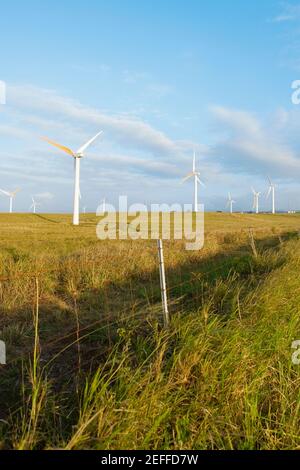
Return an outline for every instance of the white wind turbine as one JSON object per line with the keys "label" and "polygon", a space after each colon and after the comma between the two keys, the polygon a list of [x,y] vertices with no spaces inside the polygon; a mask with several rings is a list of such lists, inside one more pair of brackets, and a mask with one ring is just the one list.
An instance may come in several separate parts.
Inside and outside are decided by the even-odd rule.
{"label": "white wind turbine", "polygon": [[12,213],[13,211],[13,201],[16,195],[20,190],[21,189],[16,189],[15,191],[11,192],[0,189],[0,192],[5,195],[9,197],[10,199],[9,212]]}
{"label": "white wind turbine", "polygon": [[254,188],[252,186],[252,190],[254,197],[253,204],[253,208],[255,211],[257,215],[259,212],[259,197],[261,196],[261,192],[256,192]]}
{"label": "white wind turbine", "polygon": [[36,202],[33,196],[31,197],[32,201],[32,204],[29,209],[31,210],[32,209],[34,214],[36,214],[36,208],[41,205],[40,203]]}
{"label": "white wind turbine", "polygon": [[194,178],[194,211],[198,213],[198,184],[199,184],[204,187],[205,187],[204,183],[200,180],[200,174],[201,173],[196,170],[196,154],[194,151],[193,164],[193,171],[186,176],[183,180],[182,183],[183,183],[190,179],[190,178]]}
{"label": "white wind turbine", "polygon": [[75,179],[74,184],[74,198],[73,221],[73,225],[79,225],[79,199],[81,198],[80,187],[80,161],[84,156],[84,154],[87,149],[103,132],[102,130],[94,137],[81,147],[75,153],[70,149],[55,142],[46,138],[44,138],[45,141],[61,150],[70,155],[74,158]]}
{"label": "white wind turbine", "polygon": [[275,206],[275,186],[274,184],[268,176],[269,186],[269,187],[267,195],[267,200],[272,192],[272,214],[274,214],[276,213]]}
{"label": "white wind turbine", "polygon": [[228,197],[227,206],[228,207],[230,208],[230,212],[232,215],[233,211],[233,204],[237,203],[236,202],[236,201],[232,199],[231,193],[228,193]]}

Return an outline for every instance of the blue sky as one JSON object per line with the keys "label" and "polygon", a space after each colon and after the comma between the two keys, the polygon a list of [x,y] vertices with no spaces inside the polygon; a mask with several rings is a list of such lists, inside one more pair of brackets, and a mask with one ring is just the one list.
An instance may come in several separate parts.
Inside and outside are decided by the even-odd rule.
{"label": "blue sky", "polygon": [[[192,201],[193,184],[180,185],[180,179],[191,170],[193,149],[197,149],[198,167],[207,186],[200,193],[200,202],[204,202],[207,210],[225,210],[227,192],[231,192],[237,202],[236,209],[250,210],[252,204],[251,185],[265,194],[267,173],[277,183],[278,209],[300,209],[300,108],[291,102],[291,83],[300,78],[300,2],[224,0],[209,1],[191,0],[162,0],[142,1],[130,0],[22,1],[13,0],[2,5],[0,34],[1,46],[0,79],[7,83],[7,104],[0,106],[0,188],[11,190],[22,187],[14,205],[19,212],[29,210],[31,194],[41,201],[44,211],[71,211],[72,202],[73,166],[68,157],[53,150],[39,139],[42,134],[76,149],[99,130],[104,129],[104,137],[91,150],[82,164],[82,204],[93,212],[103,197],[115,204],[119,195],[127,194],[131,203],[188,203]],[[0,197],[0,210],[6,210],[9,201]],[[267,210],[270,205],[263,196],[260,204]]]}

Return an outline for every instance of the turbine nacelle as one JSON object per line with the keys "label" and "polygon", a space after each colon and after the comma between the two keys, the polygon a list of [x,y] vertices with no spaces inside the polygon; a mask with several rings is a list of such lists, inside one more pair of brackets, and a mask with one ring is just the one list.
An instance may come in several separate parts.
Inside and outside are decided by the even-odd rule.
{"label": "turbine nacelle", "polygon": [[58,143],[47,138],[43,137],[43,140],[56,147],[76,159],[77,158],[83,158],[85,150],[101,135],[103,134],[103,130],[97,134],[85,144],[82,146],[75,152],[69,148]]}
{"label": "turbine nacelle", "polygon": [[11,198],[14,198],[20,190],[21,189],[16,189],[16,190],[12,192],[0,189],[0,192],[5,195]]}

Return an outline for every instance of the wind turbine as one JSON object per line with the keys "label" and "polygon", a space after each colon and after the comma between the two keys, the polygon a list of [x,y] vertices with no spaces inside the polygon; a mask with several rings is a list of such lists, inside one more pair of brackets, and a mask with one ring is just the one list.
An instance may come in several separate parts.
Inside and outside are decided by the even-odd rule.
{"label": "wind turbine", "polygon": [[198,184],[199,184],[204,187],[205,187],[204,183],[200,180],[200,174],[201,173],[196,170],[196,154],[194,151],[193,164],[193,171],[186,176],[183,180],[182,183],[187,182],[190,178],[194,178],[194,211],[198,213]]}
{"label": "wind turbine", "polygon": [[269,189],[267,195],[267,200],[272,192],[272,214],[274,214],[276,213],[275,206],[275,186],[274,184],[268,176],[269,185]]}
{"label": "wind turbine", "polygon": [[230,212],[232,215],[233,211],[233,204],[234,204],[237,202],[233,200],[231,196],[231,193],[228,193],[228,199],[227,206],[225,207],[230,207]]}
{"label": "wind turbine", "polygon": [[0,189],[0,192],[5,195],[9,197],[10,199],[10,207],[9,212],[12,213],[13,211],[13,201],[16,195],[20,190],[21,189],[16,189],[15,191],[11,192]]}
{"label": "wind turbine", "polygon": [[75,174],[74,187],[74,198],[73,221],[73,225],[79,225],[79,200],[81,196],[80,189],[80,162],[83,157],[85,152],[90,146],[103,132],[102,130],[94,137],[81,147],[75,152],[70,149],[55,142],[46,138],[43,139],[50,144],[58,148],[64,152],[70,155],[74,158],[74,170]]}
{"label": "wind turbine", "polygon": [[257,215],[259,212],[259,197],[261,196],[261,192],[256,192],[253,187],[251,188],[254,196],[253,207],[253,208],[256,212]]}
{"label": "wind turbine", "polygon": [[33,213],[36,214],[36,208],[41,205],[40,203],[36,202],[33,196],[32,197],[32,204],[29,209],[31,209],[29,210],[33,209]]}

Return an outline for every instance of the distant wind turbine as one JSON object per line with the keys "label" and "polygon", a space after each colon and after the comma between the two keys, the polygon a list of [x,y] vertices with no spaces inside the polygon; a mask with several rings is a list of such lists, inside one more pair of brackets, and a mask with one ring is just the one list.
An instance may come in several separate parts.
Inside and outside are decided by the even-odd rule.
{"label": "distant wind turbine", "polygon": [[199,184],[204,187],[205,187],[204,183],[200,180],[200,174],[201,173],[196,170],[196,154],[194,151],[193,164],[193,171],[186,176],[183,180],[182,183],[187,182],[190,178],[194,178],[194,211],[198,213],[198,184]]}
{"label": "distant wind turbine", "polygon": [[36,208],[41,205],[40,203],[36,202],[33,196],[32,197],[32,205],[30,206],[30,210],[32,209],[34,214],[36,214]]}
{"label": "distant wind turbine", "polygon": [[268,176],[269,185],[269,189],[267,195],[267,200],[272,192],[272,214],[274,214],[276,213],[275,206],[275,186],[274,184]]}
{"label": "distant wind turbine", "polygon": [[58,148],[64,152],[70,155],[74,158],[74,168],[75,172],[74,189],[74,197],[73,220],[73,225],[79,225],[79,199],[81,198],[80,187],[80,161],[84,156],[85,152],[90,146],[103,132],[102,130],[94,137],[81,147],[75,153],[70,149],[55,142],[46,138],[43,139],[50,144]]}
{"label": "distant wind turbine", "polygon": [[230,212],[232,215],[233,211],[233,204],[234,204],[237,202],[233,200],[231,194],[232,193],[228,193],[228,197],[227,206],[225,206],[230,208]]}
{"label": "distant wind turbine", "polygon": [[253,207],[253,211],[254,209],[257,215],[259,212],[259,197],[261,196],[261,192],[256,192],[254,188],[252,188],[253,196],[254,194]]}
{"label": "distant wind turbine", "polygon": [[13,201],[16,195],[20,190],[21,189],[16,189],[15,191],[11,192],[0,189],[0,192],[5,195],[9,197],[10,199],[9,212],[12,213],[13,211]]}

